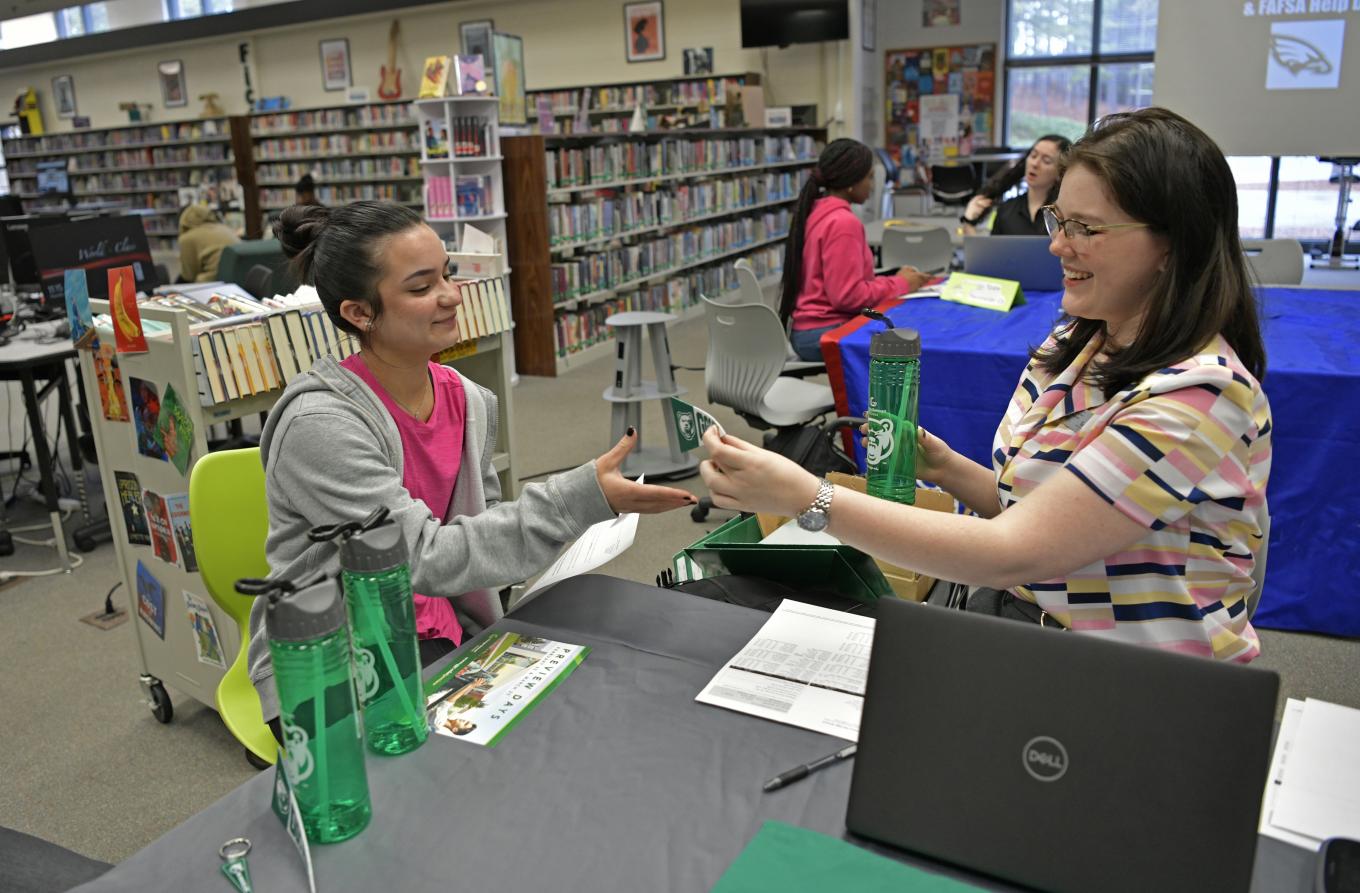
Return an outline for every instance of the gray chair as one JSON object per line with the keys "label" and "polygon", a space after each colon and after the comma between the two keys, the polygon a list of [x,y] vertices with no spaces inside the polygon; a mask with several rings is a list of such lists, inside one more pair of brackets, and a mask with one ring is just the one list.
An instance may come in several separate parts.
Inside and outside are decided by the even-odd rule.
{"label": "gray chair", "polygon": [[1304,256],[1302,247],[1297,240],[1284,238],[1271,239],[1242,239],[1242,245],[1247,264],[1256,282],[1261,284],[1284,285],[1299,285],[1302,281],[1304,270]]}
{"label": "gray chair", "polygon": [[911,265],[925,272],[937,273],[947,271],[953,261],[954,248],[949,230],[943,227],[911,227],[891,226],[884,229],[882,247],[882,263],[885,268],[891,268]]}
{"label": "gray chair", "polygon": [[762,429],[801,426],[834,410],[834,397],[830,386],[781,375],[785,362],[788,342],[775,312],[763,304],[723,304],[701,295],[708,327],[709,341],[705,378],[708,401],[731,408],[755,428]]}
{"label": "gray chair", "polygon": [[1263,591],[1267,562],[1271,523],[1268,507],[1262,518],[1262,541],[1259,550],[1256,555],[1252,573],[1254,584],[1254,590],[1246,597],[1246,604],[1248,619],[1253,618]]}
{"label": "gray chair", "polygon": [[252,295],[257,298],[273,297],[270,287],[274,272],[270,267],[261,264],[253,267],[246,273],[243,287]]}
{"label": "gray chair", "polygon": [[[777,317],[778,309],[768,300],[755,272],[748,259],[743,258],[734,263],[740,288],[736,290],[736,299],[730,303],[753,304],[762,304],[769,307],[775,312]],[[797,377],[819,374],[825,371],[825,363],[802,361],[787,340],[786,332],[786,354],[784,366],[779,374],[783,375]]]}

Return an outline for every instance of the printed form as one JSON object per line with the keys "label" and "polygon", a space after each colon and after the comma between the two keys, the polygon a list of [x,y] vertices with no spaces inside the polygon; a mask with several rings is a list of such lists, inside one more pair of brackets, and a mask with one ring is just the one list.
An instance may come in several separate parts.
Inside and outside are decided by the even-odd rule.
{"label": "printed form", "polygon": [[749,643],[729,661],[697,696],[697,701],[856,741],[858,734],[875,623],[872,618],[819,607],[786,599]]}

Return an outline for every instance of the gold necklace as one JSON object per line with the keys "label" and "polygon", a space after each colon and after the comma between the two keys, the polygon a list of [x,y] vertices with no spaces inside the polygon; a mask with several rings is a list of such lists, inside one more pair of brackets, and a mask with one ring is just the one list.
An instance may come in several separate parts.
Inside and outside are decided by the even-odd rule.
{"label": "gold necklace", "polygon": [[[425,421],[427,417],[424,417],[418,412],[410,407],[389,391],[388,394],[400,407],[416,420],[421,421]],[[426,397],[423,392],[419,406],[423,406]]]}

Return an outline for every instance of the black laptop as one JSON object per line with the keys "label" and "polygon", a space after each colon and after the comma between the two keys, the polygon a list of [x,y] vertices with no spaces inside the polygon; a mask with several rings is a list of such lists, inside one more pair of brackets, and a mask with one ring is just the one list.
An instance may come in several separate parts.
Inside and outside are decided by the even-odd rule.
{"label": "black laptop", "polygon": [[880,599],[847,819],[848,829],[857,834],[1049,893],[1213,891],[1248,891],[1252,872],[1262,791],[1266,779],[1278,683],[1276,673],[1000,619],[903,601]]}
{"label": "black laptop", "polygon": [[1049,251],[1050,239],[1046,236],[965,236],[963,241],[964,257],[964,269],[966,273],[1018,281],[1022,289],[1028,291],[1054,291],[1063,289],[1063,277],[1060,259]]}

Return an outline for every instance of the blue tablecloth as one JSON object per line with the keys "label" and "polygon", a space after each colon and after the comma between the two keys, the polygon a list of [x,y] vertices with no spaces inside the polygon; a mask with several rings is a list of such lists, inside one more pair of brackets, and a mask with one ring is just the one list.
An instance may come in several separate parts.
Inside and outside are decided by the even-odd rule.
{"label": "blue tablecloth", "polygon": [[[1266,585],[1254,622],[1263,627],[1360,636],[1360,479],[1351,476],[1348,451],[1360,447],[1360,292],[1295,288],[1263,288],[1261,294],[1268,367],[1264,387],[1271,404],[1274,425],[1272,470],[1267,492],[1272,521]],[[896,325],[918,328],[922,337],[920,422],[959,452],[990,467],[992,437],[1027,361],[1027,349],[1044,341],[1059,313],[1060,292],[1027,294],[1028,303],[1005,314],[931,299],[905,300],[887,312]],[[832,361],[833,386],[844,391],[841,411],[863,416],[867,400],[868,342],[880,325],[871,322],[839,335],[839,376]]]}

